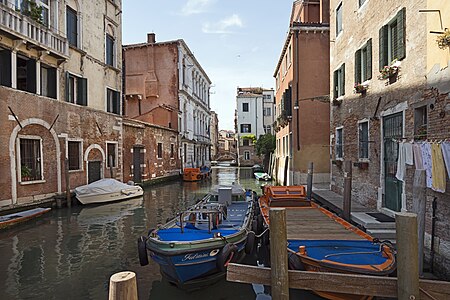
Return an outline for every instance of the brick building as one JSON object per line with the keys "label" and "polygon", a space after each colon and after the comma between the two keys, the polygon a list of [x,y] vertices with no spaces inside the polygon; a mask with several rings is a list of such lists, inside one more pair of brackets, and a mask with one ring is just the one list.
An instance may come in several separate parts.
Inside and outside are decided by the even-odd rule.
{"label": "brick building", "polygon": [[[448,2],[419,0],[412,1],[400,0],[387,6],[383,1],[341,1],[331,0],[331,50],[330,69],[332,105],[331,123],[332,167],[331,189],[339,193],[343,193],[343,160],[353,161],[353,183],[352,198],[367,206],[375,208],[393,217],[398,211],[411,211],[413,204],[413,181],[416,167],[407,165],[403,181],[396,176],[400,143],[406,142],[439,141],[450,137],[450,123],[449,108],[450,74],[448,70],[449,52],[438,48],[435,41],[437,36],[429,32],[442,30],[438,14],[424,11],[428,9],[440,10],[444,22],[449,21],[450,9]],[[442,193],[427,189],[427,197],[425,245],[428,249],[426,257],[434,256],[433,266],[436,273],[443,277],[450,278],[450,186],[447,179],[446,192]],[[430,253],[432,238],[435,242],[434,253]],[[432,225],[433,209],[438,220]],[[442,27],[449,27],[448,23]]]}
{"label": "brick building", "polygon": [[323,1],[294,1],[289,25],[289,29],[274,75],[276,79],[276,121],[274,125],[276,133],[276,146],[274,176],[278,183],[290,185],[306,183],[308,166],[309,162],[314,162],[314,182],[329,182],[329,105],[328,101],[329,87],[329,0]]}
{"label": "brick building", "polygon": [[56,1],[36,1],[42,9],[42,16],[36,16],[29,13],[30,7],[23,5],[17,5],[18,1],[1,1],[0,6],[0,95],[1,121],[0,186],[0,206],[12,206],[29,203],[62,192],[65,186],[64,158],[68,159],[71,188],[108,176],[107,157],[111,156],[114,177],[122,179],[121,150],[122,141],[121,96],[121,1],[107,1],[103,6],[91,1],[70,0],[63,3]]}

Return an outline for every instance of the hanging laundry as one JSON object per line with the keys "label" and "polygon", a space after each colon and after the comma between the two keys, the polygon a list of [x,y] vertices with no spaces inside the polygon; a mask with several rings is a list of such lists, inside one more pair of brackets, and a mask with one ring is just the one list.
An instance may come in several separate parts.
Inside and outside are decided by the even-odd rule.
{"label": "hanging laundry", "polygon": [[441,144],[441,148],[443,156],[445,163],[448,176],[449,179],[450,177],[450,142],[446,141]]}
{"label": "hanging laundry", "polygon": [[413,148],[411,143],[407,142],[404,143],[405,159],[405,163],[408,165],[412,165],[414,164],[413,159]]}
{"label": "hanging laundry", "polygon": [[400,142],[398,145],[398,150],[397,167],[396,178],[401,181],[404,181],[404,177],[406,172],[405,155],[405,151],[404,142]]}
{"label": "hanging laundry", "polygon": [[422,154],[420,145],[422,144],[418,143],[414,143],[413,148],[414,156],[414,160],[416,169],[424,169],[423,163],[422,160]]}
{"label": "hanging laundry", "polygon": [[438,192],[444,193],[446,188],[446,175],[445,170],[444,161],[441,149],[441,145],[436,143],[431,144],[432,156],[432,189]]}
{"label": "hanging laundry", "polygon": [[423,169],[427,170],[426,171],[427,178],[426,179],[427,187],[430,188],[432,187],[432,166],[431,149],[431,145],[427,142],[425,142],[420,145],[422,156]]}

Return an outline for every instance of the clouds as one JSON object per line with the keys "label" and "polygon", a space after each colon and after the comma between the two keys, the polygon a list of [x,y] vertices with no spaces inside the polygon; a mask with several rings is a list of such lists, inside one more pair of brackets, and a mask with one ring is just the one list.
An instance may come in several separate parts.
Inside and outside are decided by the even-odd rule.
{"label": "clouds", "polygon": [[234,14],[229,17],[223,19],[215,23],[213,23],[207,22],[203,24],[202,31],[205,33],[220,33],[218,34],[233,33],[232,28],[241,28],[243,27],[243,23],[239,16],[236,14]]}
{"label": "clouds", "polygon": [[188,0],[181,10],[181,14],[187,16],[196,14],[200,14],[206,12],[207,10],[215,0]]}

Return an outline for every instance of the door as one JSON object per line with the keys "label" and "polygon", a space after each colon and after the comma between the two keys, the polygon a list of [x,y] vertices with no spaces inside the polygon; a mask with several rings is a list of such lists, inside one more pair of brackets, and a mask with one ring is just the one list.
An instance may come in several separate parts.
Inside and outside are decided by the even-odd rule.
{"label": "door", "polygon": [[100,161],[88,161],[88,183],[92,183],[93,182],[101,179],[101,166],[102,162]]}
{"label": "door", "polygon": [[383,206],[394,211],[400,211],[402,203],[402,182],[396,178],[398,153],[398,144],[397,140],[401,140],[403,136],[403,113],[401,112],[383,118],[384,161],[384,177],[385,189],[384,198],[385,202]]}
{"label": "door", "polygon": [[144,162],[144,147],[142,146],[134,146],[133,149],[133,181],[136,183],[141,183],[142,181],[142,170],[141,166],[143,166]]}

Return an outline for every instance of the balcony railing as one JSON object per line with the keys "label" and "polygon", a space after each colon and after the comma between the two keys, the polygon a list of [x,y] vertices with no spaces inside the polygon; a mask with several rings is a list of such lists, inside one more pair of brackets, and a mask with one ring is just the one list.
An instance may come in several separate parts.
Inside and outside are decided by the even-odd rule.
{"label": "balcony railing", "polygon": [[15,10],[15,6],[10,4],[4,4],[0,1],[0,29],[10,34],[18,37],[39,47],[63,58],[68,58],[68,44],[67,39],[54,32],[45,26],[38,23],[20,12]]}

